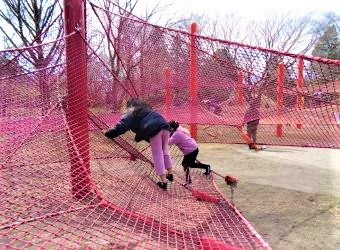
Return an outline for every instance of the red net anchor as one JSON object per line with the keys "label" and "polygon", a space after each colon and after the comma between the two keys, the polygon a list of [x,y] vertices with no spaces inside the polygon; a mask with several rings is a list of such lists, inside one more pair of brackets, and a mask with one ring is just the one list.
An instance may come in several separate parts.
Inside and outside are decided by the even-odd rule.
{"label": "red net anchor", "polygon": [[237,183],[237,178],[235,176],[227,175],[224,179],[228,186],[230,186],[231,194],[231,201],[233,204],[234,192],[235,187],[236,189]]}
{"label": "red net anchor", "polygon": [[223,176],[215,171],[213,169],[211,172],[218,176],[223,178],[228,186],[230,186],[231,192],[231,202],[233,203],[234,188],[235,189],[237,185],[237,178],[235,176],[229,175]]}
{"label": "red net anchor", "polygon": [[237,178],[234,176],[229,175],[225,176],[225,181],[227,184],[228,185],[232,187],[236,187],[237,185]]}

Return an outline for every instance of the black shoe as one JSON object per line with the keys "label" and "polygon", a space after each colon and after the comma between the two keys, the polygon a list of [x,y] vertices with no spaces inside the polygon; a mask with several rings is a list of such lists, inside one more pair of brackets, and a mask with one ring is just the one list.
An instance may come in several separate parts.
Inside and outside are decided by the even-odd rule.
{"label": "black shoe", "polygon": [[173,182],[174,178],[173,174],[167,174],[166,176],[166,180],[167,179],[171,182]]}
{"label": "black shoe", "polygon": [[204,174],[205,175],[210,175],[211,171],[211,169],[210,165],[207,165],[206,170]]}
{"label": "black shoe", "polygon": [[166,183],[161,182],[157,182],[157,185],[164,190],[167,190],[167,183],[165,182]]}

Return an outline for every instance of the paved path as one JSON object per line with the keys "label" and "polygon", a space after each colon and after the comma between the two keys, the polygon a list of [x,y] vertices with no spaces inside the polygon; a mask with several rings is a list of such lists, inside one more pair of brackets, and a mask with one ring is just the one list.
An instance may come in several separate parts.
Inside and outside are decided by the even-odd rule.
{"label": "paved path", "polygon": [[200,144],[200,151],[199,158],[200,160],[211,164],[216,171],[225,174],[232,174],[238,177],[239,181],[244,181],[248,182],[310,193],[329,194],[340,197],[340,149],[331,149],[309,148],[296,147],[270,146],[265,151],[255,152],[248,150],[247,145],[231,145],[209,144]]}

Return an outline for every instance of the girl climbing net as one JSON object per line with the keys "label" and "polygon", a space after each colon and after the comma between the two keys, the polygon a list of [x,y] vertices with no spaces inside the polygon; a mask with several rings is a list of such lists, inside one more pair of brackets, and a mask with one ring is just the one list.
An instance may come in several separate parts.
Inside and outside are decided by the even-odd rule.
{"label": "girl climbing net", "polygon": [[185,155],[182,161],[182,165],[186,174],[186,182],[187,184],[191,183],[190,172],[190,168],[196,168],[205,169],[204,175],[208,175],[211,173],[211,169],[210,165],[201,163],[196,159],[198,155],[199,151],[197,143],[191,136],[189,131],[185,128],[179,125],[180,124],[176,121],[173,120],[169,122],[170,130],[170,134],[169,145],[176,145],[181,151]]}

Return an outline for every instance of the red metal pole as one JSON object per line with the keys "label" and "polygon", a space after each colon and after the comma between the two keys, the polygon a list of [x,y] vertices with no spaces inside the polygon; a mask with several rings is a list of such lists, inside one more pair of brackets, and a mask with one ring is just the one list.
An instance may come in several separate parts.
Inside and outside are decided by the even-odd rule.
{"label": "red metal pole", "polygon": [[[303,72],[304,62],[302,58],[300,56],[298,59],[298,67],[297,84],[297,101],[296,99],[297,108],[300,109],[303,107],[303,103],[301,91],[302,91],[303,81]],[[302,128],[302,124],[300,123],[298,123],[297,126],[297,128]]]}
{"label": "red metal pole", "polygon": [[171,70],[168,66],[167,68],[166,66],[165,71],[166,88],[165,99],[166,112],[166,116],[169,120],[170,115],[171,97]]}
{"label": "red metal pole", "polygon": [[277,116],[279,120],[279,122],[276,127],[276,136],[278,137],[282,137],[283,131],[281,121],[281,114],[283,103],[283,92],[284,74],[284,65],[283,63],[279,63],[278,68],[278,79],[277,84],[278,82],[277,89],[277,97],[276,108]]}
{"label": "red metal pole", "polygon": [[193,22],[190,27],[190,47],[189,64],[190,76],[190,111],[191,115],[190,124],[190,132],[192,137],[193,137],[196,141],[198,136],[197,125],[197,115],[198,97],[197,76],[197,61],[196,40],[196,35],[198,28],[197,23]]}
{"label": "red metal pole", "polygon": [[244,75],[242,71],[238,71],[238,76],[237,89],[238,103],[241,107],[243,105],[244,101],[243,91],[243,87]]}
{"label": "red metal pole", "polygon": [[84,0],[64,0],[64,12],[66,36],[76,31],[80,31],[66,39],[66,64],[67,86],[67,108],[66,115],[69,128],[68,141],[68,148],[70,156],[71,172],[71,178],[72,194],[77,198],[82,198],[91,192],[90,166],[89,147],[88,109],[87,80],[86,45],[81,36],[85,37],[84,4]]}

